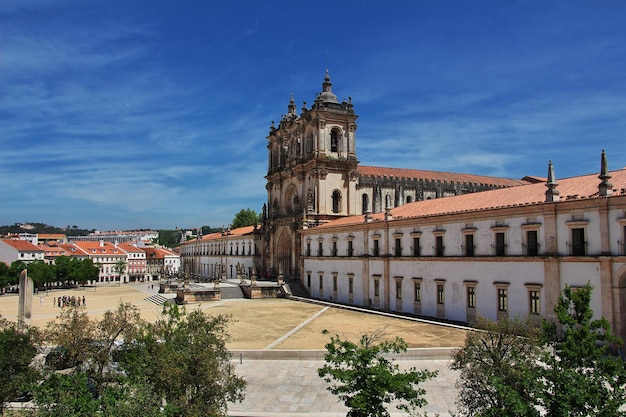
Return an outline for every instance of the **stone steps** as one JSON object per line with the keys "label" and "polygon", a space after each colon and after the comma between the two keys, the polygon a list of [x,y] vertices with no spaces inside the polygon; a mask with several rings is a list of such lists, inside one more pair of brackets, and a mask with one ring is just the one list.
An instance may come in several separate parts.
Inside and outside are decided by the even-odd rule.
{"label": "stone steps", "polygon": [[145,298],[145,300],[157,305],[163,305],[164,303],[172,301],[172,298],[169,298],[164,296],[160,294],[155,294]]}

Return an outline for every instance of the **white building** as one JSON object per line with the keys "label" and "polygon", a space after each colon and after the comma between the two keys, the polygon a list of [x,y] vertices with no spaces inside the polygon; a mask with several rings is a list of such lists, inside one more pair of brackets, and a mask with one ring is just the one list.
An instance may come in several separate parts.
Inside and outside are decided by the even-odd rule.
{"label": "white building", "polygon": [[9,265],[15,261],[21,261],[27,264],[36,261],[44,261],[44,250],[27,240],[0,239],[0,261],[2,261]]}
{"label": "white building", "polygon": [[467,322],[479,315],[492,319],[532,314],[554,317],[553,309],[561,291],[567,285],[575,287],[590,283],[594,287],[592,304],[596,317],[605,316],[617,334],[626,337],[626,255],[624,247],[626,236],[626,168],[608,173],[603,152],[602,173],[565,179],[555,182],[551,165],[548,182],[410,203],[390,209],[384,213],[346,217],[302,231],[302,282],[312,297],[380,309]]}

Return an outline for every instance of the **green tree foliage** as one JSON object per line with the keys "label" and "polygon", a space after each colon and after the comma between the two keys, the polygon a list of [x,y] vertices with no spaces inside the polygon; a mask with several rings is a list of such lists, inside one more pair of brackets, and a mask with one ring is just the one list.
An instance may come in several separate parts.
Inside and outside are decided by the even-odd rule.
{"label": "green tree foliage", "polygon": [[0,261],[0,294],[4,293],[5,289],[8,285],[10,280],[10,276],[9,267],[6,263]]}
{"label": "green tree foliage", "polygon": [[231,229],[234,229],[247,226],[255,225],[259,223],[260,215],[255,212],[254,210],[250,209],[241,209],[235,216],[231,224]]}
{"label": "green tree foliage", "polygon": [[457,407],[459,415],[466,416],[500,417],[536,416],[540,415],[536,408],[536,396],[539,389],[537,382],[538,370],[536,363],[540,357],[541,349],[539,326],[531,319],[502,319],[495,322],[480,317],[474,324],[476,331],[469,332],[463,348],[456,352],[450,368],[461,372],[456,384],[458,389]]}
{"label": "green tree foliage", "polygon": [[47,285],[47,284],[56,280],[56,278],[53,266],[42,261],[34,261],[27,265],[28,274],[38,288],[40,288]]}
{"label": "green tree foliage", "polygon": [[542,405],[551,417],[580,416],[626,416],[626,411],[619,411],[620,407],[626,405],[626,362],[609,354],[608,349],[612,346],[621,345],[622,341],[612,333],[609,322],[604,318],[593,320],[593,311],[590,307],[592,288],[589,284],[583,287],[575,289],[567,286],[562,292],[555,308],[558,323],[545,323],[543,335],[548,348],[544,356],[543,379],[546,383],[542,397]]}
{"label": "green tree foliage", "polygon": [[385,404],[395,401],[399,402],[398,409],[413,413],[428,403],[424,398],[425,392],[418,384],[436,376],[438,372],[422,371],[411,368],[406,371],[400,371],[399,366],[393,359],[389,359],[387,355],[391,353],[398,354],[407,350],[407,343],[397,336],[393,341],[379,341],[384,335],[384,329],[371,335],[362,334],[358,344],[347,340],[343,340],[336,334],[326,346],[325,365],[318,369],[319,376],[332,385],[327,388],[350,408],[347,417],[381,417],[390,415],[386,408]]}
{"label": "green tree foliage", "polygon": [[62,373],[51,370],[35,392],[35,401],[38,407],[36,416],[129,416],[165,416],[169,417],[204,416],[226,416],[228,401],[243,400],[245,381],[235,375],[230,353],[226,348],[228,337],[226,328],[229,318],[225,316],[211,316],[197,309],[188,314],[177,306],[165,306],[162,318],[155,323],[147,323],[141,319],[137,307],[122,303],[116,310],[107,312],[100,321],[91,321],[82,307],[65,307],[55,322],[48,324],[45,340],[65,356],[64,368],[71,367]]}
{"label": "green tree foliage", "polygon": [[154,323],[148,323],[143,329],[143,333],[123,355],[121,361],[122,367],[133,381],[147,380],[174,411],[176,416],[205,416],[209,417],[226,415],[228,401],[241,401],[244,397],[245,381],[235,375],[230,353],[225,347],[229,337],[225,329],[231,317],[222,315],[211,316],[198,309],[189,313],[175,305],[165,305],[162,318]]}
{"label": "green tree foliage", "polygon": [[181,241],[182,235],[182,230],[159,230],[158,235],[158,244],[165,247],[172,248],[179,246]]}
{"label": "green tree foliage", "polygon": [[25,269],[27,269],[27,265],[22,261],[17,260],[19,261],[16,261],[12,262],[9,268],[9,285],[17,285],[19,282],[19,277],[21,272]]}
{"label": "green tree foliage", "polygon": [[38,333],[35,328],[23,329],[18,329],[16,323],[0,318],[0,415],[3,415],[3,411],[6,403],[15,400],[24,392],[29,391],[36,383],[38,374],[30,365],[37,352]]}
{"label": "green tree foliage", "polygon": [[575,290],[567,286],[562,292],[555,308],[557,322],[545,322],[537,333],[531,322],[519,320],[504,320],[494,323],[484,319],[479,321],[478,331],[469,333],[463,348],[455,354],[451,368],[460,370],[458,406],[460,416],[534,416],[545,415],[550,417],[583,416],[613,417],[626,416],[626,363],[621,359],[610,354],[610,348],[620,345],[621,341],[611,331],[608,321],[604,318],[593,320],[593,312],[590,306],[592,289],[590,284]]}

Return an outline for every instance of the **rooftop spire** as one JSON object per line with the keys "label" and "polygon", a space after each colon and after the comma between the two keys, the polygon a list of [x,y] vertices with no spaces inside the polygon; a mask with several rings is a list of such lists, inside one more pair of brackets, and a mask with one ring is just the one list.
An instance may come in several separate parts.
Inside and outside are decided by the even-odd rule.
{"label": "rooftop spire", "polygon": [[320,97],[322,102],[326,102],[339,103],[337,98],[332,91],[332,82],[331,84],[328,68],[322,85],[323,89]]}
{"label": "rooftop spire", "polygon": [[613,185],[609,181],[611,177],[608,170],[608,164],[606,154],[604,148],[601,153],[601,166],[600,175],[597,177],[602,181],[599,185],[599,196],[607,196],[611,195]]}
{"label": "rooftop spire", "polygon": [[558,184],[555,180],[555,175],[552,161],[550,159],[548,169],[548,176],[546,184],[545,184],[548,189],[545,194],[546,196],[546,202],[550,202],[559,201],[559,192],[557,189]]}
{"label": "rooftop spire", "polygon": [[291,93],[289,106],[288,107],[288,114],[296,114],[296,107],[293,93]]}

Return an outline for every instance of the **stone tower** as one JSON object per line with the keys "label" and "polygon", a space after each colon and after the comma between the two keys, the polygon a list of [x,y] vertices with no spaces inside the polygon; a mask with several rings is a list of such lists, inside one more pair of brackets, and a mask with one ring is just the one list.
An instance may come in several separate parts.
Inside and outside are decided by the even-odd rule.
{"label": "stone tower", "polygon": [[290,100],[287,114],[283,115],[277,127],[273,121],[267,138],[268,162],[267,185],[268,199],[264,214],[265,237],[263,259],[263,269],[274,274],[280,269],[285,276],[294,277],[299,275],[298,259],[301,252],[301,244],[298,231],[302,228],[317,225],[339,217],[358,214],[356,186],[358,179],[356,149],[356,116],[351,100],[339,102],[332,90],[332,84],[327,70],[322,87],[322,92],[318,94],[310,109],[304,102],[299,116],[292,96]]}

